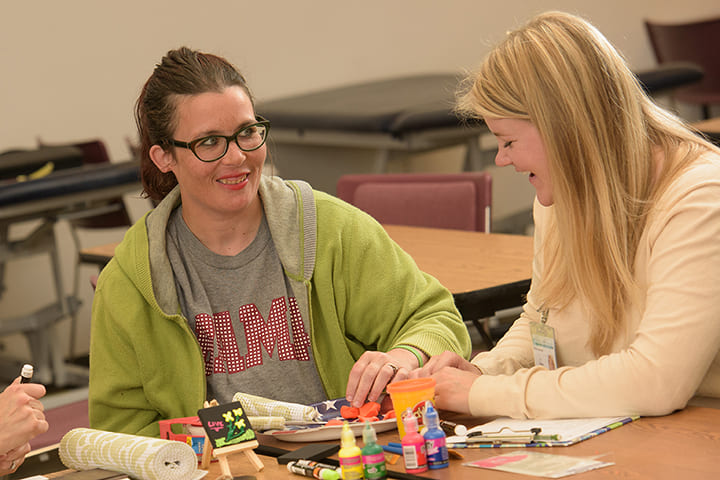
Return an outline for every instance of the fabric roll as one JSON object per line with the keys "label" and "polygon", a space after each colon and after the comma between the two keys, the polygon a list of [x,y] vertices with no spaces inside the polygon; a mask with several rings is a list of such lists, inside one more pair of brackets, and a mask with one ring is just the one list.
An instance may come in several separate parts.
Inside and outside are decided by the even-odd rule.
{"label": "fabric roll", "polygon": [[183,442],[131,435],[84,428],[76,428],[67,433],[61,440],[58,454],[63,464],[70,469],[83,470],[98,468],[124,473],[134,478],[145,480],[195,480],[203,477],[207,472],[203,470],[198,470],[198,457],[190,446]]}
{"label": "fabric roll", "polygon": [[286,419],[282,417],[272,416],[248,416],[249,421],[252,429],[257,432],[261,432],[269,430],[284,430],[286,426]]}
{"label": "fabric roll", "polygon": [[283,417],[285,420],[295,422],[316,422],[321,421],[321,417],[317,409],[305,405],[287,402],[283,402],[243,393],[239,392],[233,396],[233,401],[240,401],[245,411],[248,416],[276,416]]}

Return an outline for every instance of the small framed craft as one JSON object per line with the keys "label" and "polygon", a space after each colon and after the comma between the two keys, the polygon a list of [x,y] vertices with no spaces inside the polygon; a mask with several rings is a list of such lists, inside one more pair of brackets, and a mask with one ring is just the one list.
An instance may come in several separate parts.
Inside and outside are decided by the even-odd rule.
{"label": "small framed craft", "polygon": [[205,408],[198,410],[198,416],[206,434],[206,439],[202,464],[206,468],[209,463],[210,453],[219,460],[222,472],[226,476],[232,477],[226,456],[232,453],[241,452],[245,453],[258,472],[265,467],[253,449],[259,446],[256,435],[251,426],[241,402],[235,402],[219,405],[213,399],[212,403],[205,402]]}

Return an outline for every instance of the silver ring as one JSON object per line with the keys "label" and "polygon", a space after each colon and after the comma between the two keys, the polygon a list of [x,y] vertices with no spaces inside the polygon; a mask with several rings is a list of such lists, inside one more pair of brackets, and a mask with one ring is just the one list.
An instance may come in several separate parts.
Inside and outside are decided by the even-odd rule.
{"label": "silver ring", "polygon": [[397,366],[391,363],[387,363],[386,365],[390,366],[393,371],[393,377],[396,375],[399,369]]}
{"label": "silver ring", "polygon": [[16,460],[13,460],[10,467],[10,470],[15,470],[16,466]]}

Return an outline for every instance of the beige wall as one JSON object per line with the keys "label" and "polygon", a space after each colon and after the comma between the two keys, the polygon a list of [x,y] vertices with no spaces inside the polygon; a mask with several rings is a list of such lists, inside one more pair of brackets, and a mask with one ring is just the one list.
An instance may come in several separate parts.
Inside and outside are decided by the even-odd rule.
{"label": "beige wall", "polygon": [[264,99],[397,74],[472,68],[503,33],[536,12],[551,9],[562,9],[586,15],[623,51],[634,68],[650,67],[654,63],[642,24],[643,17],[677,20],[720,14],[720,4],[713,0],[608,0],[604,1],[542,0],[526,1],[450,0],[443,2],[425,0],[307,1],[167,1],[127,0],[115,2],[92,0],[3,2],[3,26],[0,30],[0,63],[2,71],[0,149],[33,145],[37,136],[52,142],[99,136],[106,140],[114,157],[120,159],[127,155],[123,138],[134,135],[132,107],[142,84],[164,52],[182,44],[223,54],[240,67],[246,74],[257,98]]}
{"label": "beige wall", "polygon": [[[715,0],[624,0],[588,1],[555,0],[519,1],[448,0],[443,2],[425,0],[307,1],[167,1],[129,0],[110,2],[96,0],[47,2],[3,1],[3,25],[0,29],[1,107],[0,150],[34,146],[38,136],[47,142],[63,142],[99,137],[105,140],[115,161],[128,158],[125,138],[134,136],[133,105],[142,84],[164,52],[180,45],[216,52],[230,59],[244,71],[257,98],[269,99],[305,91],[400,74],[471,69],[503,33],[536,12],[551,9],[565,10],[586,15],[623,51],[634,69],[650,68],[654,62],[642,23],[643,18],[677,21],[720,15],[720,4]],[[0,312],[19,313],[51,296],[47,259],[39,258],[11,262],[6,278],[12,284],[0,300]],[[81,350],[87,351],[91,290],[83,278],[85,307],[82,314]],[[26,347],[20,336],[0,339],[7,353],[26,355]],[[516,185],[497,183],[496,191],[514,196]],[[69,274],[74,252],[63,243]],[[145,202],[132,202],[137,217],[146,207]],[[121,232],[87,242],[121,238]],[[517,187],[525,199],[529,193],[525,185]],[[67,233],[61,224],[58,233],[64,238]],[[423,165],[432,169],[432,156]]]}

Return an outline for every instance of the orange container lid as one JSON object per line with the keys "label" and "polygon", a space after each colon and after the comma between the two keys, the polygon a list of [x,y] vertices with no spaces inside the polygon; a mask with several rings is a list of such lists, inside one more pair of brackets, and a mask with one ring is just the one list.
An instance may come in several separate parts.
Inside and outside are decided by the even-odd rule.
{"label": "orange container lid", "polygon": [[416,379],[409,379],[396,382],[387,385],[386,389],[388,393],[392,394],[395,393],[405,393],[425,389],[434,387],[436,383],[435,379],[431,378],[420,378]]}

